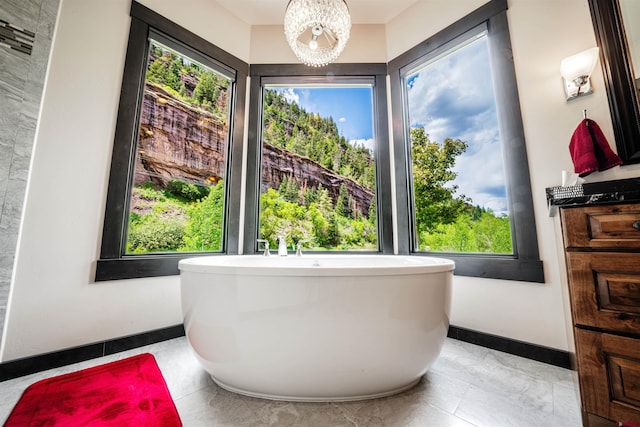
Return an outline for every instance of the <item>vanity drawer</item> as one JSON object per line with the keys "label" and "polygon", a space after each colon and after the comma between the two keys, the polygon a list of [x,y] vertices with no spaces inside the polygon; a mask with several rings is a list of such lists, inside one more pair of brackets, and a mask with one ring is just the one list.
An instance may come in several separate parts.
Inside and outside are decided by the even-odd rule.
{"label": "vanity drawer", "polygon": [[612,420],[624,423],[630,421],[637,422],[640,418],[640,340],[631,338],[590,331],[576,328],[575,333],[582,405],[584,411]]}
{"label": "vanity drawer", "polygon": [[619,249],[640,249],[640,205],[623,205],[599,206],[562,209],[564,242],[566,248]]}
{"label": "vanity drawer", "polygon": [[626,333],[640,334],[640,253],[571,252],[567,252],[567,263],[574,324],[594,327]]}

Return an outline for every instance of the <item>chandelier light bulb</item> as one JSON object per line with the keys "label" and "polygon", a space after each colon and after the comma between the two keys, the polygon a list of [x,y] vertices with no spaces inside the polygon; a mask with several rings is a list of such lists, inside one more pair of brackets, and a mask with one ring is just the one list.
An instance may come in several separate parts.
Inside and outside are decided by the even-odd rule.
{"label": "chandelier light bulb", "polygon": [[311,28],[311,32],[315,39],[323,33],[323,29],[322,26],[318,25],[316,25]]}
{"label": "chandelier light bulb", "polygon": [[324,66],[334,61],[342,52],[350,35],[351,21],[347,5],[344,0],[290,0],[284,15],[284,30],[287,41],[297,58],[302,62],[311,66]]}

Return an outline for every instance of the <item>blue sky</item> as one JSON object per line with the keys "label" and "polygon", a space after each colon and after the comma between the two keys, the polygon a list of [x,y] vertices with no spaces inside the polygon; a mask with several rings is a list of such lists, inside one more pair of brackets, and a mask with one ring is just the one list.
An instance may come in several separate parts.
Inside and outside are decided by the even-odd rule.
{"label": "blue sky", "polygon": [[486,37],[483,37],[442,57],[422,67],[407,78],[410,127],[424,127],[431,140],[441,142],[448,137],[465,141],[468,145],[467,151],[457,159],[453,170],[459,174],[454,183],[459,187],[458,192],[472,199],[473,204],[492,209],[497,214],[508,213],[503,158],[497,118]]}
{"label": "blue sky", "polygon": [[338,127],[340,134],[353,144],[362,144],[373,150],[372,87],[359,86],[360,87],[291,87],[280,90],[290,102],[294,101],[308,112],[317,113],[326,118],[332,117]]}
{"label": "blue sky", "polygon": [[[503,158],[497,119],[486,38],[483,37],[423,66],[407,78],[410,127],[423,126],[432,141],[441,142],[448,137],[468,142],[468,150],[458,158],[453,170],[459,175],[453,183],[459,187],[458,194],[463,194],[472,199],[473,204],[492,209],[497,214],[508,213]],[[308,112],[318,113],[323,117],[332,117],[337,124],[341,135],[354,144],[359,143],[373,149],[372,113],[372,90],[368,87],[339,88],[331,87],[290,87],[280,89],[289,101],[294,101]]]}

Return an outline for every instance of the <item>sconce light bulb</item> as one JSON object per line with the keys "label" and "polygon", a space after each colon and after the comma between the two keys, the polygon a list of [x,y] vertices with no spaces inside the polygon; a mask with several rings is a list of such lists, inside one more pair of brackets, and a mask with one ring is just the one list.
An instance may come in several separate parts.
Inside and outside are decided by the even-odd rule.
{"label": "sconce light bulb", "polygon": [[317,42],[314,37],[309,43],[309,48],[312,50],[316,50],[318,47],[318,42]]}
{"label": "sconce light bulb", "polygon": [[566,58],[562,60],[560,69],[561,73],[565,80],[565,90],[568,100],[574,99],[585,94],[592,93],[592,89],[589,80],[589,78],[596,64],[598,57],[599,48],[595,47]]}
{"label": "sconce light bulb", "polygon": [[589,76],[585,75],[581,75],[581,76],[576,77],[573,81],[574,84],[579,87],[585,85],[589,80]]}

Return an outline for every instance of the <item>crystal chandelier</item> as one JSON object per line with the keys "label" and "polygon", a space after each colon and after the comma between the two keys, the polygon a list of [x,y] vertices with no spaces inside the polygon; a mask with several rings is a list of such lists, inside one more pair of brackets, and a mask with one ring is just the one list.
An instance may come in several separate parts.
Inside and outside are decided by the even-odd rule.
{"label": "crystal chandelier", "polygon": [[286,38],[291,48],[299,60],[307,65],[319,67],[333,62],[343,50],[349,37],[351,25],[351,21],[347,5],[344,0],[290,0],[287,6],[284,18],[284,30]]}

